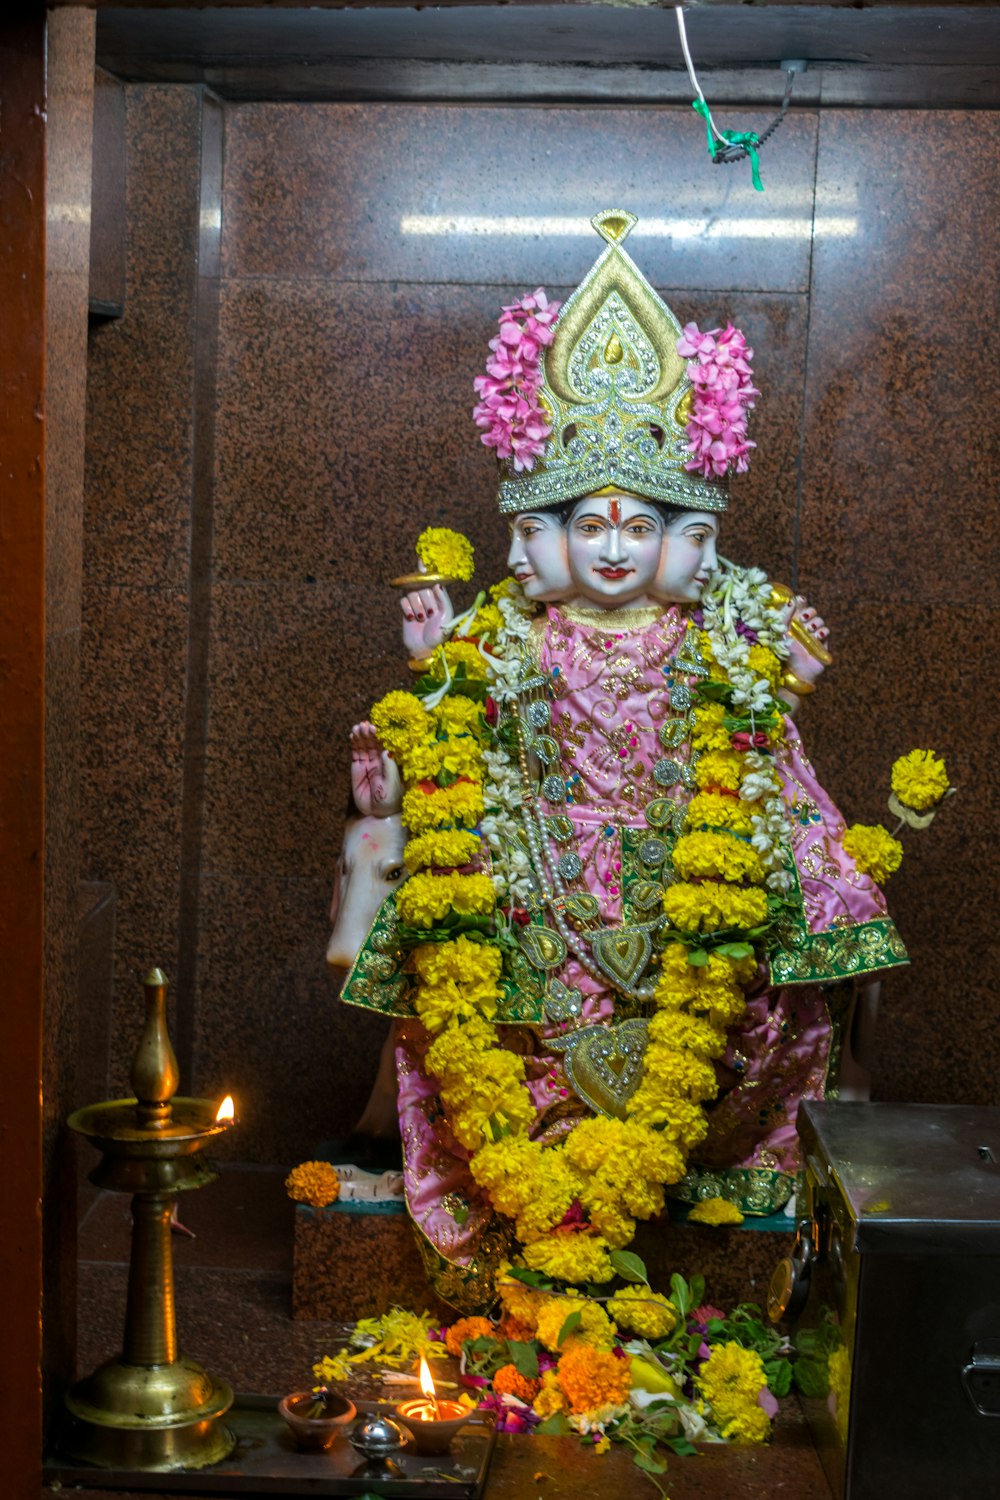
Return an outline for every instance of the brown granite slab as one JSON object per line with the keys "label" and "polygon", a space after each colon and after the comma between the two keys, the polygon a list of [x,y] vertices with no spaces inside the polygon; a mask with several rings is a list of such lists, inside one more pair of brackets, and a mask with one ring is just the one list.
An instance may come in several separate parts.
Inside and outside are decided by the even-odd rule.
{"label": "brown granite slab", "polygon": [[908,111],[880,117],[862,112],[831,110],[822,113],[816,179],[817,209],[853,222],[851,234],[816,237],[813,265],[802,532],[802,577],[811,586],[819,578],[851,599],[959,605],[1000,602],[993,487],[1000,379],[992,341],[1000,251],[992,228],[1000,214],[1000,188],[991,164],[1000,141],[1000,121],[991,113]]}
{"label": "brown granite slab", "polygon": [[769,188],[756,194],[746,172],[710,166],[702,123],[689,108],[517,108],[403,105],[250,104],[231,107],[227,144],[227,221],[224,231],[224,261],[228,276],[272,276],[296,272],[350,281],[417,280],[576,285],[601,248],[587,221],[603,207],[626,206],[644,221],[634,233],[635,255],[652,281],[667,285],[801,291],[807,287],[816,117],[810,110],[791,114],[769,152]]}

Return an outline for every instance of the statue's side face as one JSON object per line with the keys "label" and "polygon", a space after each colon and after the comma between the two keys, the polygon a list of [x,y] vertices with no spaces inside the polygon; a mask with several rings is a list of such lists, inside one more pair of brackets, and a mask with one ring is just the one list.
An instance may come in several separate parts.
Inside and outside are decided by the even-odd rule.
{"label": "statue's side face", "polygon": [[652,591],[660,603],[692,603],[699,599],[704,585],[717,566],[716,544],[719,526],[717,518],[710,513],[691,511],[678,517],[665,528],[658,570]]}
{"label": "statue's side face", "polygon": [[571,593],[572,585],[567,559],[567,542],[565,529],[556,515],[542,512],[521,514],[516,517],[511,528],[511,544],[507,560],[507,565],[529,599],[543,601],[563,600]]}
{"label": "statue's side face", "polygon": [[567,555],[576,601],[605,609],[658,603],[653,591],[659,569],[664,532],[663,520],[655,506],[619,491],[584,497],[573,509],[567,525]]}

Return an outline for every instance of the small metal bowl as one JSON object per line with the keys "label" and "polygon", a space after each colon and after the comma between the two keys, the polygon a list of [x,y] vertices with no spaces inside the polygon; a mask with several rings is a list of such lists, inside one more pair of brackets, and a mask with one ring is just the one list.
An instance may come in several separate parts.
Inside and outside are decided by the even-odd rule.
{"label": "small metal bowl", "polygon": [[375,1460],[386,1458],[406,1445],[409,1440],[408,1435],[399,1424],[390,1417],[375,1413],[365,1418],[357,1424],[350,1436],[350,1443],[367,1457]]}

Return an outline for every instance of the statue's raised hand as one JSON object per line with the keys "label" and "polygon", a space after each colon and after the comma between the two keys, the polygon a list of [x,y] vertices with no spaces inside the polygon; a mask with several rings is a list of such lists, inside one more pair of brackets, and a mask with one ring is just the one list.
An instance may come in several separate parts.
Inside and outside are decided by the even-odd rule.
{"label": "statue's raised hand", "polygon": [[447,591],[442,585],[434,585],[427,588],[416,590],[402,597],[401,606],[404,619],[403,628],[403,640],[404,646],[411,658],[419,659],[429,656],[443,642],[448,629],[454,618],[454,610]]}
{"label": "statue's raised hand", "polygon": [[402,803],[402,783],[398,766],[381,745],[374,727],[370,722],[365,721],[352,727],[350,739],[351,747],[351,782],[354,801],[360,813],[367,816],[384,817],[400,812]]}
{"label": "statue's raised hand", "polygon": [[812,688],[830,660],[828,645],[830,632],[824,620],[802,595],[797,595],[789,619],[790,630],[788,640],[790,651],[788,669],[801,682]]}

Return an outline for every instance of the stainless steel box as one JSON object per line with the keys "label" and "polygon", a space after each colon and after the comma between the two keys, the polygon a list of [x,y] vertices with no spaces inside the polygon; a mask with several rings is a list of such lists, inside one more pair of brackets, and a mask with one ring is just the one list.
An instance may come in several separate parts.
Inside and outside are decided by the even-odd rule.
{"label": "stainless steel box", "polygon": [[784,1326],[795,1341],[807,1394],[802,1399],[827,1476],[837,1500],[976,1500],[1000,1496],[1000,1108],[864,1103],[808,1103],[800,1110],[798,1126],[805,1165],[805,1197],[788,1285],[772,1289],[779,1304],[796,1282]]}

